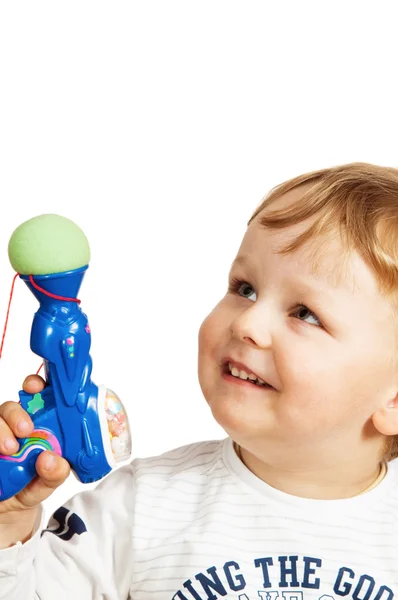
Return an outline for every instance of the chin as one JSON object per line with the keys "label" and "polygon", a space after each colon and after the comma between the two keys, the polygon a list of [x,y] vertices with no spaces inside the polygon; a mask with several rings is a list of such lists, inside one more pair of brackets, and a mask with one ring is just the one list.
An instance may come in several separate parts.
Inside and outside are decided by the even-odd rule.
{"label": "chin", "polygon": [[214,394],[205,398],[211,410],[213,417],[220,426],[231,436],[233,434],[247,436],[258,436],[262,437],[267,434],[271,429],[271,415],[268,415],[260,421],[258,408],[249,409],[246,403],[237,400],[226,394]]}

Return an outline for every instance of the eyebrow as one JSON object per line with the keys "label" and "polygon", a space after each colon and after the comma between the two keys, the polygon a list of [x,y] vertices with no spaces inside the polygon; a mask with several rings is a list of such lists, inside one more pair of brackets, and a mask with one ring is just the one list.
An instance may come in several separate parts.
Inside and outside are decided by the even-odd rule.
{"label": "eyebrow", "polygon": [[[323,293],[329,289],[336,289],[337,285],[335,280],[336,274],[331,273],[324,277],[320,287],[317,285],[312,285],[308,282],[308,278],[302,278],[298,277],[290,280],[290,282],[296,289],[299,294],[316,294]],[[233,262],[230,271],[237,266],[247,266],[251,259],[246,255],[238,255]],[[315,280],[319,282],[314,271],[312,274]]]}
{"label": "eyebrow", "polygon": [[231,266],[231,270],[234,266],[238,265],[242,265],[242,266],[246,265],[248,261],[246,256],[245,255],[241,255],[237,257],[236,257],[233,262]]}

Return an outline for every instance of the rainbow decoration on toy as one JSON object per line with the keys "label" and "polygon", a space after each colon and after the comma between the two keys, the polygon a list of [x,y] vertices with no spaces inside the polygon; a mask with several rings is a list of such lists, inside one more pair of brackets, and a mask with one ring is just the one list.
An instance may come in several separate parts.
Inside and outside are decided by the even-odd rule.
{"label": "rainbow decoration on toy", "polygon": [[62,451],[58,440],[51,431],[42,429],[35,429],[33,432],[31,437],[25,439],[25,440],[19,451],[15,454],[11,456],[7,456],[1,455],[3,459],[18,463],[24,462],[28,455],[35,450],[52,450],[60,456],[62,456]]}
{"label": "rainbow decoration on toy", "polygon": [[77,296],[90,259],[89,245],[83,232],[74,222],[57,215],[41,215],[25,222],[16,229],[9,242],[9,256],[12,266],[39,302],[39,308],[34,317],[31,331],[30,344],[31,350],[43,359],[45,372],[46,386],[41,393],[30,395],[20,390],[19,395],[21,404],[34,421],[35,429],[31,437],[19,439],[20,451],[10,456],[0,454],[0,502],[20,492],[36,475],[35,465],[38,455],[45,450],[51,450],[68,460],[75,475],[83,484],[96,481],[104,477],[119,463],[129,459],[131,454],[131,437],[127,415],[122,403],[116,394],[103,386],[97,386],[91,381],[92,361],[90,354],[91,332],[87,317],[81,310]]}

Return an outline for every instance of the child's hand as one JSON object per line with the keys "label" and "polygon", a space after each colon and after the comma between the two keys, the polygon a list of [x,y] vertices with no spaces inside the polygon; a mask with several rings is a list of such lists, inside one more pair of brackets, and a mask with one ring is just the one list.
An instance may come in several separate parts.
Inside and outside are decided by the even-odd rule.
{"label": "child's hand", "polygon": [[[59,486],[65,481],[70,472],[70,467],[66,460],[50,451],[42,451],[37,459],[36,466],[38,476],[34,479],[22,490],[13,497],[0,503],[0,530],[3,523],[12,526],[13,522],[21,521],[26,517],[27,522],[35,517],[39,505]],[[18,451],[18,444],[15,438],[27,437],[33,432],[33,423],[29,415],[18,403],[9,401],[0,405],[0,453],[11,455]],[[30,375],[24,380],[23,389],[26,393],[34,394],[41,391],[44,387],[45,383],[43,379],[37,375]],[[5,547],[2,543],[0,531],[0,546]],[[20,511],[27,511],[25,514]]]}

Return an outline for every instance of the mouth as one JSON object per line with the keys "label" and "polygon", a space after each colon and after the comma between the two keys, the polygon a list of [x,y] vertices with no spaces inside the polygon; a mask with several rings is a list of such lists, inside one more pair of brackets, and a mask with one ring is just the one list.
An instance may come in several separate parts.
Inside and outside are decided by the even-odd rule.
{"label": "mouth", "polygon": [[255,374],[249,370],[246,366],[240,363],[236,363],[228,359],[223,363],[222,370],[224,378],[230,380],[234,380],[236,383],[274,390],[275,388],[267,382],[260,378]]}

